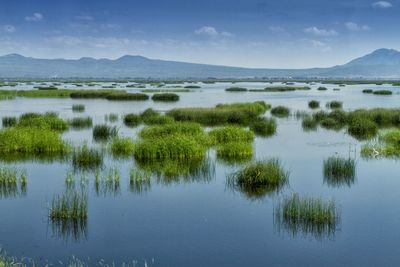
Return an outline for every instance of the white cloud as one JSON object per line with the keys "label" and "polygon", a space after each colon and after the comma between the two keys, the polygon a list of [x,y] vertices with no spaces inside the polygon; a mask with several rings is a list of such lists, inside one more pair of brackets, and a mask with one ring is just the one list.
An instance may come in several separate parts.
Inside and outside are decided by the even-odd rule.
{"label": "white cloud", "polygon": [[209,26],[204,26],[194,31],[195,34],[199,35],[203,35],[211,37],[231,37],[235,36],[231,33],[226,31],[219,32],[215,27]]}
{"label": "white cloud", "polygon": [[357,23],[351,22],[347,22],[344,24],[347,29],[351,31],[366,31],[370,30],[370,27],[366,25],[358,25]]}
{"label": "white cloud", "polygon": [[33,15],[25,17],[25,20],[29,22],[37,22],[42,21],[44,17],[43,16],[41,13],[34,13]]}
{"label": "white cloud", "polygon": [[16,32],[16,28],[12,25],[3,25],[2,27],[1,25],[1,30],[4,32],[8,33],[12,33]]}
{"label": "white cloud", "polygon": [[339,34],[336,31],[331,29],[332,30],[321,29],[317,27],[313,26],[314,27],[305,28],[304,31],[305,33],[312,34],[316,36],[322,36],[327,37],[332,36],[336,36]]}
{"label": "white cloud", "polygon": [[323,52],[328,52],[332,50],[330,46],[327,44],[323,42],[316,40],[310,40],[312,46],[322,51]]}
{"label": "white cloud", "polygon": [[277,26],[270,26],[267,28],[271,31],[276,33],[285,32],[285,29],[283,27]]}
{"label": "white cloud", "polygon": [[391,3],[387,1],[376,1],[378,2],[374,2],[372,5],[373,7],[380,8],[391,8],[393,6],[392,3]]}

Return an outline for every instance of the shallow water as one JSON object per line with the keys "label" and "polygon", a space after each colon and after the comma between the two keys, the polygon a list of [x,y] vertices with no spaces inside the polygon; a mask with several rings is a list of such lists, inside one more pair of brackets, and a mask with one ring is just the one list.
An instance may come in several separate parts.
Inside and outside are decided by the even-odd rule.
{"label": "shallow water", "polygon": [[[400,258],[398,245],[400,241],[400,207],[397,203],[400,190],[399,163],[390,159],[368,160],[361,159],[359,155],[361,144],[343,131],[336,132],[321,129],[313,132],[303,132],[301,122],[292,117],[287,119],[279,119],[277,134],[270,138],[256,138],[254,143],[255,157],[259,159],[277,157],[290,172],[290,184],[283,191],[260,198],[255,198],[226,187],[226,176],[241,167],[228,165],[215,159],[214,152],[210,150],[209,157],[212,167],[208,176],[170,180],[153,176],[150,188],[143,192],[131,192],[129,188],[129,169],[135,166],[134,159],[118,160],[107,157],[105,164],[106,168],[117,167],[121,172],[120,190],[96,194],[93,174],[86,174],[89,194],[89,218],[86,226],[74,235],[69,232],[61,233],[48,221],[48,208],[54,194],[65,192],[65,174],[72,169],[70,162],[20,162],[3,164],[25,168],[28,173],[27,195],[0,199],[0,244],[11,256],[32,258],[39,262],[64,262],[73,255],[77,258],[119,263],[137,261],[140,266],[184,266],[397,266]],[[229,83],[206,84],[190,93],[178,93],[182,99],[174,104],[156,103],[152,101],[124,102],[114,102],[103,100],[38,99],[18,98],[14,100],[0,101],[0,116],[16,116],[25,112],[57,111],[63,119],[79,116],[92,116],[95,124],[103,123],[105,115],[111,113],[123,114],[142,111],[149,107],[163,111],[176,107],[206,107],[224,103],[262,100],[273,105],[286,105],[293,111],[308,110],[307,102],[312,99],[320,100],[323,107],[327,101],[338,100],[343,101],[345,110],[375,107],[400,107],[400,87],[368,85],[359,85],[340,87],[341,91],[332,91],[337,85],[325,85],[329,91],[317,91],[318,84],[311,86],[313,90],[282,93],[262,93],[256,92],[228,93],[223,90],[233,85]],[[341,221],[334,234],[318,237],[309,233],[293,233],[279,227],[274,217],[274,206],[279,199],[294,192],[304,195],[335,199],[340,209]],[[351,186],[333,187],[323,182],[323,159],[336,154],[346,156],[350,154],[357,158],[356,179]],[[92,142],[92,130],[71,131],[64,134],[63,138],[77,144],[87,141]],[[367,88],[376,89],[391,89],[395,93],[391,96],[380,96],[364,94],[360,91]],[[120,135],[134,137],[138,130],[125,127],[119,118]],[[233,86],[252,88],[262,88],[270,84],[260,83],[237,83]],[[71,106],[79,103],[86,104],[85,113],[72,113]],[[81,175],[76,174],[78,184]]]}

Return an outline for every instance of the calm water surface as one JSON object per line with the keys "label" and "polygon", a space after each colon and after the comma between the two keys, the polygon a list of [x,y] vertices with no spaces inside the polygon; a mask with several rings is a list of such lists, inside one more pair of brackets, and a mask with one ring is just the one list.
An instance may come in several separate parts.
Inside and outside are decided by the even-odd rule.
{"label": "calm water surface", "polygon": [[[65,174],[72,169],[70,162],[6,162],[1,164],[25,168],[28,173],[27,195],[0,199],[0,245],[8,254],[18,257],[28,257],[40,262],[48,261],[57,264],[59,260],[64,261],[73,256],[95,262],[102,260],[119,263],[136,261],[139,266],[208,266],[398,266],[400,262],[400,206],[398,202],[400,191],[400,166],[398,161],[385,159],[365,160],[360,158],[359,153],[362,144],[342,131],[337,132],[320,129],[313,132],[303,132],[301,122],[292,117],[287,119],[279,119],[277,134],[270,138],[256,138],[254,143],[255,157],[259,159],[277,157],[290,172],[290,184],[282,192],[255,198],[226,187],[226,176],[239,168],[216,160],[214,151],[209,151],[208,159],[211,166],[208,175],[170,180],[153,176],[151,186],[144,192],[131,192],[129,186],[129,170],[135,167],[135,159],[117,160],[107,156],[104,168],[116,167],[121,171],[121,184],[119,190],[97,194],[92,173],[85,174],[89,196],[89,215],[86,227],[74,234],[60,232],[48,221],[48,210],[54,194],[65,192]],[[312,90],[283,93],[228,93],[223,90],[233,85],[226,83],[204,85],[192,93],[179,93],[182,100],[173,104],[155,103],[151,100],[142,102],[112,102],[104,100],[36,99],[18,98],[14,100],[0,102],[0,116],[17,116],[25,112],[57,111],[63,119],[79,116],[92,116],[95,124],[104,123],[104,116],[112,112],[121,115],[133,112],[140,112],[150,107],[160,111],[165,111],[175,107],[209,107],[221,103],[241,102],[262,100],[273,105],[286,105],[293,111],[308,110],[307,102],[312,99],[320,100],[323,107],[327,101],[338,100],[343,101],[345,110],[376,107],[400,107],[400,88],[387,85],[360,85],[341,87],[341,91],[332,91],[337,85],[325,85],[329,91],[317,91],[318,84],[312,86]],[[335,200],[341,211],[341,221],[334,233],[326,236],[289,232],[279,226],[274,217],[274,205],[283,196],[289,195],[295,192],[303,195]],[[350,153],[357,156],[356,180],[350,186],[332,187],[323,181],[323,159],[336,154],[346,156]],[[85,141],[92,142],[92,130],[75,131],[71,130],[62,136],[75,145]],[[378,89],[391,89],[396,93],[391,96],[377,96],[360,93],[365,88]],[[124,127],[120,119],[117,123],[120,135],[135,137],[138,130]],[[234,85],[250,88],[264,88],[266,83],[238,83]],[[84,103],[87,109],[81,114],[72,112],[71,105]],[[77,173],[77,183],[82,175]]]}

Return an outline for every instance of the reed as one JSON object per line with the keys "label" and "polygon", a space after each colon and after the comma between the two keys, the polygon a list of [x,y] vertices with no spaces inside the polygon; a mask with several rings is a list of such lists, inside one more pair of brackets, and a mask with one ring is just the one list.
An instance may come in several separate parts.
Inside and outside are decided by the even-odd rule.
{"label": "reed", "polygon": [[135,127],[139,125],[142,121],[142,119],[140,115],[132,113],[124,115],[123,119],[124,123],[127,127]]}
{"label": "reed", "polygon": [[252,131],[248,130],[245,129],[238,126],[226,126],[220,128],[214,129],[209,132],[209,135],[215,144],[224,144],[234,142],[249,142],[253,141],[254,137],[254,133]]}
{"label": "reed", "polygon": [[150,190],[151,186],[151,173],[143,171],[140,171],[136,169],[131,169],[129,175],[129,179],[130,191],[133,193],[141,194]]}
{"label": "reed", "polygon": [[328,89],[325,87],[321,86],[316,89],[319,91],[325,91]]}
{"label": "reed", "polygon": [[152,96],[152,100],[155,101],[172,102],[180,101],[179,100],[180,96],[174,93],[157,93]]}
{"label": "reed", "polygon": [[339,101],[330,101],[332,102],[328,102],[326,105],[327,108],[334,109],[341,109],[343,107],[343,103]]}
{"label": "reed", "polygon": [[231,88],[226,88],[225,91],[228,92],[247,92],[248,90],[247,88],[237,87],[229,87]]}
{"label": "reed", "polygon": [[378,127],[375,122],[372,121],[364,118],[359,118],[355,120],[352,120],[350,124],[349,123],[348,132],[349,134],[357,139],[362,140],[373,138],[376,135],[378,131]]}
{"label": "reed", "polygon": [[144,101],[149,99],[149,97],[147,94],[139,93],[114,93],[110,94],[105,97],[107,100],[118,101]]}
{"label": "reed", "polygon": [[247,142],[230,142],[232,143],[228,143],[221,145],[217,146],[216,153],[217,151],[217,157],[221,158],[222,159],[230,161],[235,160],[239,160],[239,161],[251,159],[253,155],[253,151],[252,144]]}
{"label": "reed", "polygon": [[111,150],[113,155],[119,157],[127,157],[131,155],[133,155],[134,149],[135,148],[134,143],[132,139],[127,137],[126,138],[116,137],[118,138],[114,138],[111,143]]}
{"label": "reed", "polygon": [[372,94],[373,92],[373,90],[371,89],[366,89],[362,90],[362,93],[368,94]]}
{"label": "reed", "polygon": [[273,108],[272,107],[271,111],[270,111],[273,116],[281,118],[288,117],[290,115],[290,111],[289,108],[282,106],[278,106]]}
{"label": "reed", "polygon": [[106,114],[105,117],[105,121],[107,122],[114,123],[118,121],[119,117],[119,115],[115,113],[109,113],[111,114]]}
{"label": "reed", "polygon": [[15,117],[3,117],[2,120],[2,125],[4,128],[13,127],[17,124],[17,118]]}
{"label": "reed", "polygon": [[320,104],[319,101],[313,100],[309,101],[308,104],[309,108],[314,109],[315,109],[319,108]]}
{"label": "reed", "polygon": [[72,128],[77,129],[82,129],[91,128],[93,124],[92,119],[91,117],[76,117],[70,120],[69,119],[69,124]]}
{"label": "reed", "polygon": [[109,140],[109,139],[117,136],[118,135],[118,131],[117,127],[113,126],[109,126],[109,125],[104,124],[102,125],[98,125],[94,126],[93,131],[93,139],[96,141],[105,141]]}
{"label": "reed", "polygon": [[81,193],[74,191],[75,192],[58,195],[54,195],[49,212],[49,217],[53,222],[62,221],[73,221],[77,222],[82,220],[86,220],[88,216],[88,201],[87,196],[85,196]]}
{"label": "reed", "polygon": [[74,104],[72,107],[72,111],[75,112],[76,112],[80,113],[85,111],[85,105],[81,104]]}
{"label": "reed", "polygon": [[328,159],[324,160],[324,176],[326,180],[331,181],[350,180],[354,180],[355,174],[355,169],[356,165],[355,160],[354,160],[350,158],[343,158],[336,156],[332,156],[334,157],[329,157]]}
{"label": "reed", "polygon": [[392,91],[388,90],[376,90],[372,93],[375,95],[392,95],[393,93]]}
{"label": "reed", "polygon": [[86,143],[82,146],[74,149],[72,157],[72,163],[75,169],[80,169],[85,170],[96,169],[103,165],[103,155],[99,150],[91,148],[90,149]]}
{"label": "reed", "polygon": [[66,131],[69,127],[68,122],[58,117],[58,115],[50,112],[44,114],[32,113],[26,113],[21,115],[16,126],[16,127],[23,128],[36,128],[46,130],[50,130],[60,132]]}
{"label": "reed", "polygon": [[152,140],[165,137],[176,134],[189,136],[196,137],[204,135],[204,131],[200,124],[196,123],[186,122],[181,122],[177,123],[173,123],[162,125],[153,126],[144,128],[140,131],[139,136],[144,139]]}
{"label": "reed", "polygon": [[249,127],[256,135],[264,137],[271,136],[275,134],[277,129],[277,124],[275,120],[273,119],[261,118],[259,118],[252,122]]}

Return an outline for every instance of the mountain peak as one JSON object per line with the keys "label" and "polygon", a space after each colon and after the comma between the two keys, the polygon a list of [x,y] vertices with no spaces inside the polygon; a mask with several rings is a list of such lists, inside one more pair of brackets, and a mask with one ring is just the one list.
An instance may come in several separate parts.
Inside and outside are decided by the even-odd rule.
{"label": "mountain peak", "polygon": [[346,64],[346,66],[362,65],[366,66],[375,65],[400,65],[400,52],[394,49],[381,48],[374,51],[373,52],[362,57],[357,58],[353,60]]}

